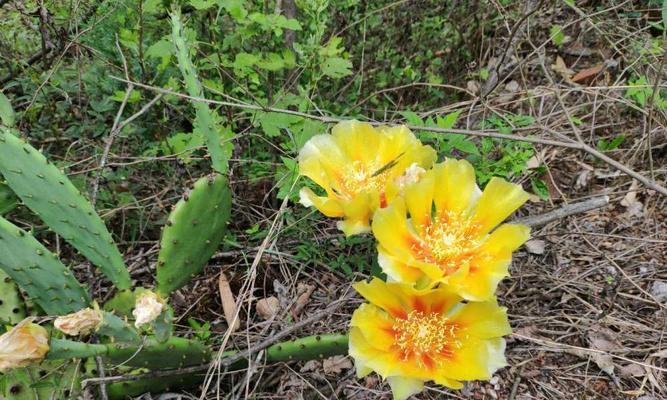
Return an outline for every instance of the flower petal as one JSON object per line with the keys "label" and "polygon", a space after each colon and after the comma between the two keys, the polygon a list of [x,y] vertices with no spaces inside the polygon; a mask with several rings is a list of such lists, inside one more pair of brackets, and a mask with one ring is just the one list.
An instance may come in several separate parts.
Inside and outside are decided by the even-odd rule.
{"label": "flower petal", "polygon": [[414,394],[421,392],[424,388],[424,381],[419,379],[399,376],[391,376],[387,378],[387,379],[392,391],[394,400],[404,400]]}
{"label": "flower petal", "polygon": [[420,235],[424,235],[424,228],[430,225],[432,220],[432,210],[435,186],[434,174],[427,172],[423,178],[417,183],[405,187],[404,196],[407,208],[410,214],[410,220],[414,228]]}
{"label": "flower petal", "polygon": [[372,215],[373,207],[372,195],[359,195],[347,202],[341,204],[344,212],[344,220],[337,223],[338,228],[343,231],[346,236],[369,232],[371,229],[369,221]]}
{"label": "flower petal", "polygon": [[394,317],[404,317],[408,314],[405,311],[408,302],[404,292],[399,285],[394,285],[395,290],[388,290],[388,284],[377,278],[373,278],[370,282],[361,281],[354,284],[353,287],[362,296],[371,303],[381,308]]}
{"label": "flower petal", "polygon": [[406,206],[403,199],[397,198],[389,207],[377,210],[373,218],[372,227],[373,234],[381,246],[391,255],[399,258],[403,260],[409,260],[413,258],[412,245],[419,240],[409,228],[406,212]]}
{"label": "flower petal", "polygon": [[511,333],[511,328],[508,321],[506,310],[504,307],[499,307],[495,299],[487,302],[473,302],[465,304],[459,309],[450,318],[469,334],[481,339],[488,339],[502,337]]}
{"label": "flower petal", "polygon": [[349,336],[348,353],[354,360],[357,375],[360,379],[374,370],[368,366],[368,361],[371,359],[382,355],[381,351],[372,347],[364,337],[360,329],[353,327],[350,330]]}
{"label": "flower petal", "polygon": [[321,197],[316,195],[311,189],[304,187],[299,191],[300,203],[306,207],[314,206],[318,210],[328,217],[340,217],[345,214],[340,201],[332,197]]}
{"label": "flower petal", "polygon": [[446,367],[440,370],[439,373],[446,378],[454,380],[471,380],[490,379],[492,372],[490,371],[505,362],[504,355],[500,361],[498,353],[493,345],[486,344],[490,341],[479,339],[471,336],[466,339],[461,341],[462,347],[455,350],[454,355],[442,364]]}
{"label": "flower petal", "polygon": [[424,275],[420,269],[412,267],[402,262],[398,258],[391,256],[380,244],[378,247],[378,263],[382,270],[388,277],[392,281],[406,283],[415,283],[424,276]]}
{"label": "flower petal", "polygon": [[528,226],[516,224],[503,224],[492,232],[485,240],[485,241],[480,248],[480,251],[492,254],[510,254],[518,248],[530,238],[530,229]]}
{"label": "flower petal", "polygon": [[382,142],[381,134],[369,124],[353,120],[349,120],[336,124],[332,129],[331,138],[350,161],[360,161],[363,163],[367,163],[375,159],[378,153],[373,150],[379,148]]}
{"label": "flower petal", "polygon": [[330,135],[316,135],[309,140],[301,150],[298,157],[299,169],[299,173],[310,178],[329,193],[332,187],[338,189],[341,187],[341,183],[342,177],[340,173],[341,165],[346,165],[349,161],[340,148]]}
{"label": "flower petal", "polygon": [[476,184],[475,177],[475,171],[471,164],[465,160],[448,159],[445,161],[435,166],[433,172],[436,178],[436,184],[439,189],[435,191],[434,200],[438,212],[449,212],[460,213],[468,209],[479,196],[480,191]]}
{"label": "flower petal", "polygon": [[517,209],[528,200],[529,196],[519,185],[513,184],[499,178],[494,177],[489,182],[483,192],[476,207],[473,219],[479,226],[479,233],[483,234],[488,232],[507,218]]}
{"label": "flower petal", "polygon": [[383,351],[388,351],[395,341],[392,332],[393,319],[378,307],[370,304],[363,304],[354,311],[351,319],[350,326],[359,328],[366,340],[374,347]]}

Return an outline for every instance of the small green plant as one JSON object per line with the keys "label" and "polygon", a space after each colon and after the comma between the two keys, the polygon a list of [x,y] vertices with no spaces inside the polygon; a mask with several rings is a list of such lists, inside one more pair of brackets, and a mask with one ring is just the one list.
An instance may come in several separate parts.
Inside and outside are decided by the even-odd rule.
{"label": "small green plant", "polygon": [[625,135],[619,135],[610,140],[600,139],[597,144],[597,149],[601,151],[608,151],[613,150],[619,147],[625,140]]}

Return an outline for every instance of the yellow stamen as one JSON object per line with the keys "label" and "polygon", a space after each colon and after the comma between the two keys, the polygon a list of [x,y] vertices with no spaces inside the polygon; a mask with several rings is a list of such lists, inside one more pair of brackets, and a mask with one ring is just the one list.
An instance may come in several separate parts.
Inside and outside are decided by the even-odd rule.
{"label": "yellow stamen", "polygon": [[421,256],[424,261],[438,265],[447,276],[462,267],[468,265],[480,244],[478,237],[478,226],[460,214],[449,212],[444,212],[438,216],[424,230],[422,241],[412,245],[412,250]]}
{"label": "yellow stamen", "polygon": [[395,344],[403,354],[404,360],[413,355],[419,356],[424,355],[442,355],[446,356],[451,354],[453,348],[461,348],[461,343],[457,338],[459,329],[457,325],[451,322],[448,318],[437,313],[425,313],[421,311],[413,310],[408,314],[406,318],[396,319],[392,328],[395,335]]}
{"label": "yellow stamen", "polygon": [[386,174],[382,174],[374,175],[375,171],[380,167],[375,163],[369,163],[365,164],[357,160],[352,162],[343,173],[342,183],[346,194],[353,195],[364,191],[383,190],[386,184],[387,176]]}

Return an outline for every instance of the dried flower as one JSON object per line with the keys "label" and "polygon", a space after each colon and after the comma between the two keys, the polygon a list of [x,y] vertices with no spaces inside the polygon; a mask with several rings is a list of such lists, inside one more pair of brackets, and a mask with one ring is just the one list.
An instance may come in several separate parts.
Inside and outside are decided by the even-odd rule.
{"label": "dried flower", "polygon": [[165,301],[160,298],[155,292],[148,291],[140,293],[136,301],[135,307],[132,313],[135,318],[135,325],[138,329],[142,325],[154,321],[162,312],[165,306]]}
{"label": "dried flower", "polygon": [[85,308],[74,313],[57,317],[54,323],[54,327],[67,335],[73,336],[82,335],[88,335],[97,329],[102,320],[102,316],[99,311],[91,308]]}
{"label": "dried flower", "polygon": [[44,358],[49,349],[48,340],[48,333],[44,328],[36,324],[32,323],[32,318],[27,318],[7,332],[0,336],[0,373],[9,369],[27,366],[31,364],[41,362]]}

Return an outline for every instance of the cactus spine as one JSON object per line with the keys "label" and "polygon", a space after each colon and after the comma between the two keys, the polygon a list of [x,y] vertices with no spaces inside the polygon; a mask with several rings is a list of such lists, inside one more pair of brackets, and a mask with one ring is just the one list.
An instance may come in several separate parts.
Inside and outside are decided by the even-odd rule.
{"label": "cactus spine", "polygon": [[188,283],[192,277],[202,271],[208,261],[220,244],[226,231],[226,224],[230,216],[231,196],[226,178],[221,175],[214,174],[198,180],[190,193],[177,203],[169,217],[163,233],[157,267],[157,293],[161,296],[166,297],[173,291]]}
{"label": "cactus spine", "polygon": [[120,289],[128,289],[131,283],[128,272],[110,234],[90,203],[83,197],[66,176],[55,166],[47,161],[41,153],[27,143],[10,133],[9,129],[0,129],[0,171],[9,185],[25,204],[56,232],[70,243],[94,264]]}
{"label": "cactus spine", "polygon": [[88,294],[65,266],[49,251],[28,233],[22,230],[0,216],[0,252],[3,256],[0,260],[0,268],[25,290],[34,301],[46,312],[53,315],[61,315],[71,313],[87,306],[90,302]]}

